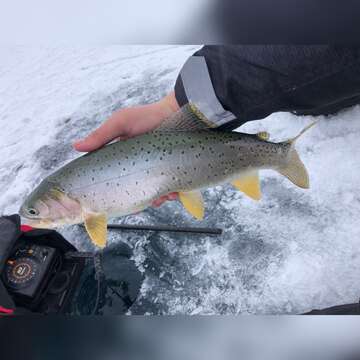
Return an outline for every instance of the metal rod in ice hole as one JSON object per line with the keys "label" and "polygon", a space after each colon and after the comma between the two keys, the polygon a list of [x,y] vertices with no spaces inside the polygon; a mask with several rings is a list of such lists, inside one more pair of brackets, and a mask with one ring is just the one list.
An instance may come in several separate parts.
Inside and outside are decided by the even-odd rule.
{"label": "metal rod in ice hole", "polygon": [[189,233],[201,234],[216,235],[222,235],[222,229],[218,228],[204,228],[184,227],[180,227],[164,225],[158,225],[154,226],[148,225],[141,225],[119,224],[108,224],[107,227],[109,229],[119,230],[142,231],[155,231],[166,232]]}

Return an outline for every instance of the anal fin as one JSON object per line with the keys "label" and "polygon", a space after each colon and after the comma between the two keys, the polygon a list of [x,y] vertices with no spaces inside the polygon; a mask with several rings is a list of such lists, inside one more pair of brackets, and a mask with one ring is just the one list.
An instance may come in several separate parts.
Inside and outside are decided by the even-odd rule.
{"label": "anal fin", "polygon": [[179,192],[179,199],[187,211],[198,220],[202,220],[204,217],[204,203],[202,195],[200,191],[193,191],[189,192]]}
{"label": "anal fin", "polygon": [[255,200],[260,200],[261,198],[261,191],[258,171],[253,171],[251,172],[246,174],[233,181],[232,182],[233,186],[251,198]]}

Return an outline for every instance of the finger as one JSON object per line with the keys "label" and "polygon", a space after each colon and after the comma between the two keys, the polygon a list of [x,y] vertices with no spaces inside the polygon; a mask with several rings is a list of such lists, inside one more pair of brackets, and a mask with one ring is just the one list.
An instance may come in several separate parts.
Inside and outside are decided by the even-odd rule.
{"label": "finger", "polygon": [[76,142],[73,145],[77,151],[86,152],[92,151],[97,149],[108,143],[116,138],[121,137],[126,135],[127,126],[125,118],[121,118],[117,115],[110,118],[103,124],[84,139]]}

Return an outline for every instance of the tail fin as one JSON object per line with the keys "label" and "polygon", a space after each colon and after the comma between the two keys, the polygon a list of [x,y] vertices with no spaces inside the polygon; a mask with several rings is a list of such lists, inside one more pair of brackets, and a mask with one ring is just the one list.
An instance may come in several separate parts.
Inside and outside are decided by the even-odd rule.
{"label": "tail fin", "polygon": [[294,144],[302,135],[315,125],[317,124],[317,121],[316,121],[314,122],[313,122],[304,128],[298,135],[293,138],[286,141],[286,142],[290,144]]}
{"label": "tail fin", "polygon": [[283,167],[277,169],[278,172],[287,178],[296,185],[301,188],[307,189],[310,187],[309,182],[309,177],[307,171],[298,154],[295,148],[291,147],[289,151],[289,157],[287,166]]}
{"label": "tail fin", "polygon": [[316,122],[313,122],[302,130],[297,136],[287,141],[286,143],[290,144],[289,154],[288,159],[287,165],[283,167],[278,168],[277,171],[281,174],[286,177],[292,182],[296,185],[301,188],[308,189],[310,186],[308,173],[296,150],[294,146],[296,141],[308,130],[316,124]]}

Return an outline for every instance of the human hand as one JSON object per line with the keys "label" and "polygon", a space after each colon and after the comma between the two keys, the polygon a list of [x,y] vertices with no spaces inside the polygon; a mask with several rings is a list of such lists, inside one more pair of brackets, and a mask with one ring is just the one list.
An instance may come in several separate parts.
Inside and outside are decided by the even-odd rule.
{"label": "human hand", "polygon": [[[143,134],[159,127],[164,120],[173,113],[179,110],[179,106],[177,103],[174,92],[168,95],[156,103],[119,110],[115,112],[97,129],[90,134],[84,139],[75,142],[73,146],[77,151],[84,152],[88,152],[93,151],[116,139],[122,140]],[[153,206],[157,207],[167,200],[173,200],[177,199],[177,193],[170,193],[154,201]]]}

